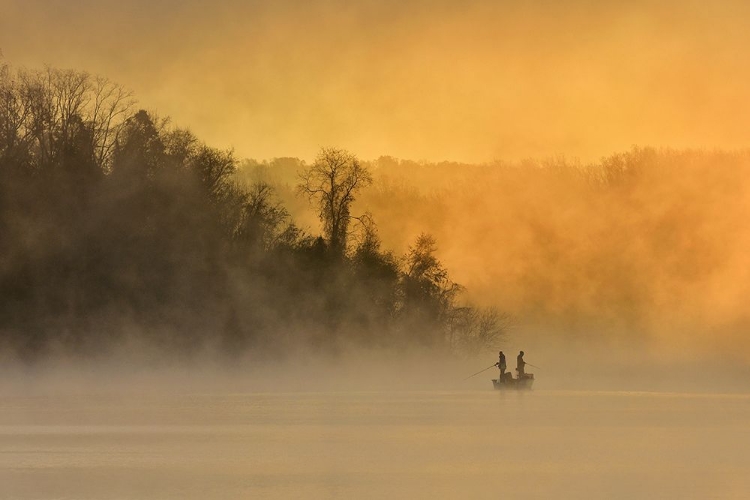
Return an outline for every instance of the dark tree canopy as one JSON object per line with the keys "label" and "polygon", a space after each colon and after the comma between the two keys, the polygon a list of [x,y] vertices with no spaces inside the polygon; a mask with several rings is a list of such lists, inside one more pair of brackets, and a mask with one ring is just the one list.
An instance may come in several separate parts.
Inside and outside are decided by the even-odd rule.
{"label": "dark tree canopy", "polygon": [[[301,176],[300,192],[316,203],[324,235],[309,235],[298,228],[268,182],[243,183],[234,154],[205,145],[189,131],[173,127],[144,110],[134,110],[130,93],[109,81],[81,72],[51,69],[42,72],[20,71],[0,67],[0,292],[0,344],[33,359],[54,348],[77,353],[109,352],[133,337],[169,352],[190,353],[209,348],[233,355],[247,351],[276,352],[301,342],[319,349],[335,349],[340,342],[387,346],[416,344],[452,348],[458,331],[473,331],[465,319],[460,330],[454,327],[458,288],[435,256],[435,241],[423,235],[403,260],[382,249],[375,223],[368,214],[355,217],[351,212],[357,194],[373,182],[370,174],[353,154],[335,148],[323,149]],[[296,159],[279,159],[278,168],[304,165]],[[357,241],[352,238],[352,220],[358,220]]]}

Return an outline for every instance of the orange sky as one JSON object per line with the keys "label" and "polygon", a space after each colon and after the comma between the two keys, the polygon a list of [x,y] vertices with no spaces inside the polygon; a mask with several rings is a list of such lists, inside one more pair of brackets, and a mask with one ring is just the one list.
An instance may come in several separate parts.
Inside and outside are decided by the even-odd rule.
{"label": "orange sky", "polygon": [[314,156],[319,147],[331,145],[347,148],[366,159],[386,154],[404,158],[479,161],[563,154],[588,160],[629,148],[632,144],[679,147],[747,147],[750,124],[750,62],[748,58],[750,1],[611,2],[587,0],[563,1],[399,1],[381,0],[275,1],[135,0],[123,3],[106,0],[0,0],[0,48],[6,61],[17,66],[41,67],[44,63],[101,73],[135,90],[142,106],[173,118],[176,124],[188,126],[212,145],[235,148],[239,157]]}

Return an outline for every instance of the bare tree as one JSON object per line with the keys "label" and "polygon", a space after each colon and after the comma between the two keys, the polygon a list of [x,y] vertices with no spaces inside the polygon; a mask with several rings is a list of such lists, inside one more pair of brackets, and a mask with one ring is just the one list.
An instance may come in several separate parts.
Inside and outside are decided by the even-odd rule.
{"label": "bare tree", "polygon": [[89,121],[92,131],[91,135],[97,164],[105,170],[109,167],[113,151],[123,122],[136,102],[131,91],[102,77],[95,77],[92,86],[92,102]]}
{"label": "bare tree", "polygon": [[273,188],[267,183],[263,182],[252,184],[246,194],[246,200],[242,210],[240,222],[233,238],[236,243],[244,246],[246,250],[258,252],[270,250],[282,241],[288,236],[290,214],[278,201],[274,200]]}
{"label": "bare tree", "polygon": [[410,247],[406,257],[406,265],[405,278],[414,284],[423,296],[435,299],[445,312],[451,308],[456,296],[463,290],[462,286],[450,280],[447,269],[442,264],[435,255],[436,249],[436,242],[433,236],[423,233],[417,239],[414,245]]}
{"label": "bare tree", "polygon": [[359,189],[372,183],[372,178],[369,172],[358,160],[356,156],[342,149],[330,148],[324,148],[318,155],[314,164],[306,171],[300,174],[299,191],[318,204],[318,214],[323,226],[324,234],[328,240],[331,251],[341,256],[346,249],[350,223],[352,219],[357,218],[351,215],[351,206]]}
{"label": "bare tree", "polygon": [[28,150],[30,131],[27,125],[30,111],[27,101],[23,98],[19,83],[6,63],[0,67],[0,157],[10,154],[17,149]]}
{"label": "bare tree", "polygon": [[479,354],[483,351],[498,349],[506,337],[513,320],[510,316],[493,308],[479,309],[472,307],[458,307],[453,310],[450,323],[450,337],[449,341],[452,348],[457,351],[469,355]]}
{"label": "bare tree", "polygon": [[232,151],[223,151],[204,145],[200,145],[190,161],[191,167],[198,177],[206,192],[212,199],[217,201],[222,199],[226,193],[225,192],[233,183],[229,181],[236,170],[236,161]]}
{"label": "bare tree", "polygon": [[1,148],[7,152],[15,146],[25,146],[35,153],[36,166],[47,165],[57,160],[59,154],[81,137],[81,132],[86,132],[97,165],[103,170],[108,170],[118,133],[135,102],[130,91],[104,78],[92,76],[85,72],[48,68],[42,71],[13,71],[6,65],[0,68],[0,132],[2,143]]}

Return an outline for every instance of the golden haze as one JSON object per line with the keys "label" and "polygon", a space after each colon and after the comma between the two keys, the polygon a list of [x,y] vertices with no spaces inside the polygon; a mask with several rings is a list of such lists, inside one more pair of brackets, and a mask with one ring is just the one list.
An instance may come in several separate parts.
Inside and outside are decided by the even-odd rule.
{"label": "golden haze", "polygon": [[18,65],[84,68],[105,75],[133,89],[145,106],[188,126],[214,146],[235,148],[239,156],[262,158],[293,156],[311,159],[320,146],[334,144],[371,159],[383,154],[412,159],[482,161],[563,155],[589,160],[639,144],[676,147],[741,147],[746,145],[750,105],[750,74],[745,55],[750,35],[744,26],[750,6],[744,1],[698,2],[588,2],[409,1],[280,1],[276,2],[128,1],[33,2],[2,0],[0,48],[7,60]]}

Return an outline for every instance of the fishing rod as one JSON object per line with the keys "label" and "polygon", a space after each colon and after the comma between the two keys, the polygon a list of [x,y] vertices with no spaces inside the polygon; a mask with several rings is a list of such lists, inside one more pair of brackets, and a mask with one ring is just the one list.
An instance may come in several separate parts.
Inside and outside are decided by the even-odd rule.
{"label": "fishing rod", "polygon": [[497,366],[498,363],[496,363],[484,369],[477,372],[470,376],[463,379],[464,381],[485,371]]}
{"label": "fishing rod", "polygon": [[535,365],[528,363],[524,363],[527,365],[534,368],[541,369],[541,368]]}

